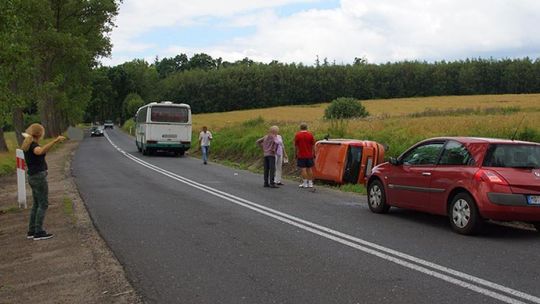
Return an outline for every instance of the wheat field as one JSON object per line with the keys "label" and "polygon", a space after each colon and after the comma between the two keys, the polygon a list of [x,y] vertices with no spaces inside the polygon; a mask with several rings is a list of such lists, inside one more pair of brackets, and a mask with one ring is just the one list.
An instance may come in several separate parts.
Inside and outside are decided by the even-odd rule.
{"label": "wheat field", "polygon": [[[432,109],[443,111],[458,109],[520,108],[516,116],[520,117],[540,111],[540,94],[507,94],[505,95],[444,96],[371,100],[361,101],[368,111],[375,119],[386,120],[390,118],[398,118]],[[219,129],[259,117],[263,118],[267,121],[278,122],[283,124],[305,122],[312,124],[315,128],[324,123],[322,119],[327,103],[302,106],[286,106],[262,109],[245,110],[219,113],[197,114],[193,116],[193,127],[198,129],[205,125],[212,129]],[[441,120],[441,116],[436,119],[419,120],[413,124],[422,129],[426,124],[432,128],[431,122],[438,124]],[[528,121],[534,125],[540,126],[537,122],[537,114]],[[461,130],[465,129],[473,123],[465,122]],[[512,115],[505,115],[512,123],[515,119]],[[365,126],[366,122],[352,123],[359,126]],[[405,117],[407,124],[413,121],[409,117]],[[486,116],[480,120],[489,120]],[[400,118],[399,122],[403,122]]]}

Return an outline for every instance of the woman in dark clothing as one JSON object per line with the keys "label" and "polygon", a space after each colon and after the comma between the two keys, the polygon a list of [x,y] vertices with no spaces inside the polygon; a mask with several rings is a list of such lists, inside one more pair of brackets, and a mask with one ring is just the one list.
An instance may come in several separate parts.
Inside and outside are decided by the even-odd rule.
{"label": "woman in dark clothing", "polygon": [[42,147],[39,144],[39,140],[43,138],[46,129],[41,125],[36,123],[29,126],[24,134],[25,138],[20,149],[24,150],[25,159],[27,166],[28,182],[32,190],[33,202],[29,223],[29,229],[27,235],[27,239],[42,240],[52,238],[53,235],[45,231],[42,226],[46,211],[48,207],[48,193],[47,170],[47,164],[45,160],[46,153],[57,143],[64,141],[66,137],[60,136]]}

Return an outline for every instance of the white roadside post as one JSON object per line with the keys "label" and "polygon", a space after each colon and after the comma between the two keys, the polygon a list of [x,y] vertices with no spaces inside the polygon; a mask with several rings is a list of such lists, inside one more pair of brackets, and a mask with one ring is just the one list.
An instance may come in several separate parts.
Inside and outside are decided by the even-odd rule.
{"label": "white roadside post", "polygon": [[27,208],[26,191],[25,169],[26,165],[23,151],[20,149],[16,149],[16,158],[17,174],[18,196],[18,200],[19,208]]}

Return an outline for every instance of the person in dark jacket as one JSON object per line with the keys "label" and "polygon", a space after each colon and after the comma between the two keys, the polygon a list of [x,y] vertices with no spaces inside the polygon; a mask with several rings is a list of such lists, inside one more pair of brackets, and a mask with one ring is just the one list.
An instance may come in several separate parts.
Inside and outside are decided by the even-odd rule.
{"label": "person in dark jacket", "polygon": [[27,235],[27,239],[42,240],[53,238],[53,234],[47,233],[43,228],[43,223],[46,211],[48,207],[48,197],[47,164],[45,160],[46,153],[56,144],[65,140],[65,137],[59,136],[55,139],[44,146],[40,146],[39,142],[43,137],[45,133],[45,128],[41,125],[36,123],[29,126],[23,134],[25,138],[20,148],[24,151],[27,168],[28,182],[32,190],[33,202],[29,222],[29,229]]}

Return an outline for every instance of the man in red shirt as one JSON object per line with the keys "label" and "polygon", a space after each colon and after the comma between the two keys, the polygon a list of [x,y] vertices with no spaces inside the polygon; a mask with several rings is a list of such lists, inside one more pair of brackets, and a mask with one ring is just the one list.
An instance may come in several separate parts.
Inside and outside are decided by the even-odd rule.
{"label": "man in red shirt", "polygon": [[300,131],[296,133],[294,140],[294,144],[296,152],[297,165],[301,170],[301,174],[303,179],[303,183],[298,186],[301,188],[313,188],[313,177],[312,168],[314,165],[314,150],[315,140],[311,132],[307,131],[308,127],[306,123],[302,123],[300,126]]}

